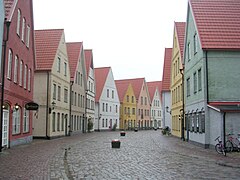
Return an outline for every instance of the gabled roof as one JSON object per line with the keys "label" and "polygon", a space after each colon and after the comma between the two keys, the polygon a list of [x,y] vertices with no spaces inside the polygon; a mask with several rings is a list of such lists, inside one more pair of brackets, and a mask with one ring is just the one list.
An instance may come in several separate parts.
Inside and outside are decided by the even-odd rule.
{"label": "gabled roof", "polygon": [[123,102],[124,98],[125,95],[127,91],[129,86],[130,86],[130,83],[128,82],[123,81],[119,80],[115,80],[116,87],[117,89],[118,95],[120,102]]}
{"label": "gabled roof", "polygon": [[184,47],[185,33],[185,29],[186,23],[184,22],[175,22],[176,35],[178,40],[178,44],[180,48],[181,57],[182,63],[183,61],[183,53]]}
{"label": "gabled roof", "polygon": [[164,63],[163,72],[162,87],[162,91],[170,91],[171,75],[171,64],[172,52],[172,48],[165,48]]}
{"label": "gabled roof", "polygon": [[102,93],[102,91],[104,87],[107,77],[110,71],[111,67],[101,67],[99,68],[94,68],[95,74],[95,78],[96,90],[95,101],[98,102],[99,102],[100,97]]}
{"label": "gabled roof", "polygon": [[83,43],[81,42],[73,42],[71,43],[66,43],[68,56],[70,70],[71,80],[74,80],[75,75],[79,60],[79,58],[81,62],[82,61],[81,56],[81,52],[83,48],[82,49]]}
{"label": "gabled roof", "polygon": [[62,36],[64,32],[64,30],[62,29],[50,29],[48,30],[35,30],[35,35],[36,63],[36,70],[51,70],[57,51]]}
{"label": "gabled roof", "polygon": [[192,11],[200,38],[202,49],[211,49],[222,50],[226,49],[233,50],[240,50],[240,0],[189,0],[189,4]]}
{"label": "gabled roof", "polygon": [[5,17],[7,21],[11,21],[13,13],[17,4],[18,0],[4,0],[5,12]]}
{"label": "gabled roof", "polygon": [[89,75],[89,71],[91,67],[93,70],[93,57],[92,50],[90,49],[86,49],[84,50],[85,58],[85,63],[86,61],[85,66],[86,64],[87,78]]}
{"label": "gabled roof", "polygon": [[[158,92],[161,94],[162,86],[162,81],[155,81],[151,82],[147,82],[148,89],[150,97],[151,102],[152,102],[156,91],[158,88]],[[161,99],[161,95],[159,96]]]}
{"label": "gabled roof", "polygon": [[130,84],[131,82],[134,92],[135,95],[137,100],[138,100],[140,95],[141,89],[145,81],[145,78],[138,78],[134,79],[130,79],[118,80],[120,82],[128,83]]}

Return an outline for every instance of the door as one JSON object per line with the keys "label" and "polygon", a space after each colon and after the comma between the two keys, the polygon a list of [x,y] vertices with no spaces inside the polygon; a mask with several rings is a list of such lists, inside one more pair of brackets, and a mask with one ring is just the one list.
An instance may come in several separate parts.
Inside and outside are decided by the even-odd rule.
{"label": "door", "polygon": [[4,109],[3,112],[3,119],[2,134],[2,147],[6,146],[7,147],[8,147],[8,143],[9,139],[8,137],[9,121],[9,111]]}

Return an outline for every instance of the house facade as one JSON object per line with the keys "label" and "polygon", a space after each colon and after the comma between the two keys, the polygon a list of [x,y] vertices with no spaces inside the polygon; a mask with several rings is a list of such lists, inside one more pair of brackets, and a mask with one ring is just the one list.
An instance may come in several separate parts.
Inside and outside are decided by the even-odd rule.
{"label": "house facade", "polygon": [[162,82],[160,81],[155,81],[151,82],[147,82],[148,89],[150,97],[151,103],[151,110],[150,128],[162,128],[162,109],[161,96]]}
{"label": "house facade", "polygon": [[184,97],[183,80],[184,76],[183,72],[184,68],[183,63],[183,50],[184,46],[185,28],[185,22],[174,22],[174,29],[172,54],[171,69],[171,92],[172,106],[171,110],[172,126],[172,133],[173,135],[178,137],[184,139]]}
{"label": "house facade", "polygon": [[33,120],[33,136],[35,137],[51,139],[57,137],[69,135],[70,131],[70,117],[69,113],[70,109],[70,73],[69,64],[66,45],[65,40],[64,29],[50,29],[48,30],[35,30],[36,58],[36,69],[34,79],[35,80],[34,87],[34,101],[39,104],[39,109],[37,114]]}
{"label": "house facade", "polygon": [[220,135],[225,142],[225,135],[230,133],[236,136],[240,128],[239,122],[240,118],[239,98],[240,99],[239,91],[240,85],[239,81],[240,55],[240,34],[239,30],[240,16],[239,17],[240,2],[233,2],[221,0],[217,2],[212,0],[207,1],[205,0],[190,0],[188,4],[188,8],[185,45],[184,53],[185,75],[186,107],[187,139],[205,147],[214,146],[216,137]]}
{"label": "house facade", "polygon": [[171,93],[170,89],[171,83],[171,66],[172,52],[172,48],[165,48],[164,61],[163,71],[162,86],[162,93],[161,91],[162,97],[162,113],[163,117],[162,126],[163,128],[168,127],[171,129],[172,129],[171,112]]}
{"label": "house facade", "polygon": [[86,115],[88,124],[91,123],[93,123],[93,129],[91,130],[94,130],[95,122],[95,75],[94,68],[93,57],[93,53],[91,49],[86,49],[84,50],[85,58],[86,71],[87,77],[87,87],[86,96],[87,100],[86,105]]}
{"label": "house facade", "polygon": [[119,129],[119,125],[120,103],[116,86],[114,79],[114,78],[111,67],[102,67],[100,68],[96,68],[94,69],[95,73],[96,91],[95,108],[95,130],[99,131],[102,130],[111,130],[113,127],[115,123],[116,129]]}
{"label": "house facade", "polygon": [[123,130],[131,130],[135,128],[136,126],[136,107],[137,109],[136,103],[136,99],[132,85],[128,82],[123,80],[115,80],[115,83],[117,88],[118,94],[120,101],[120,129]]}
{"label": "house facade", "polygon": [[[34,35],[33,18],[33,6],[31,0],[27,0],[23,1],[4,1],[5,18],[5,22],[8,27],[4,28],[4,33],[3,45],[6,45],[6,49],[1,53],[5,54],[4,59],[1,60],[4,64],[0,65],[5,69],[0,72],[4,75],[4,81],[2,81],[4,88],[3,99],[1,98],[3,103],[2,108],[2,131],[2,146],[7,148],[15,145],[28,143],[32,141],[32,123],[33,113],[25,108],[26,104],[33,101],[33,84],[34,80],[33,78],[35,67],[34,42],[33,33]],[[8,40],[5,44],[7,31],[8,31]]]}
{"label": "house facade", "polygon": [[70,125],[70,132],[73,133],[86,132],[87,128],[86,111],[85,113],[86,101],[86,79],[87,79],[86,75],[85,56],[82,42],[73,42],[71,43],[66,43],[70,70],[70,93],[71,91],[70,100],[70,118],[71,116]]}

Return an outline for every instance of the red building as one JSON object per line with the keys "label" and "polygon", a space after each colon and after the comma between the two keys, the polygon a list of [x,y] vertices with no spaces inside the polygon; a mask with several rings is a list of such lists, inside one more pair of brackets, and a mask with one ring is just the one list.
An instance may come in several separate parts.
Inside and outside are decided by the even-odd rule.
{"label": "red building", "polygon": [[[33,12],[33,7],[32,0],[4,0],[5,6],[5,25],[7,21],[10,25],[9,28],[9,37],[6,44],[6,48],[2,54],[5,54],[5,59],[3,58],[5,62],[5,74],[3,70],[0,74],[4,74],[4,98],[0,101],[3,102],[2,130],[2,146],[7,148],[15,145],[27,143],[32,141],[32,120],[33,112],[26,109],[25,107],[26,103],[33,101],[33,79],[35,62],[34,49],[34,41]],[[5,28],[5,34],[7,29]]]}

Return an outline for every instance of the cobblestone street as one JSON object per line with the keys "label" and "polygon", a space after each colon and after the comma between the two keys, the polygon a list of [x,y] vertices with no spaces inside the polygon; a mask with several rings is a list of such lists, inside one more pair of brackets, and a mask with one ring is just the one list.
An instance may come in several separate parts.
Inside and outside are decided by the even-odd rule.
{"label": "cobblestone street", "polygon": [[[227,157],[217,154],[214,150],[201,148],[171,136],[162,136],[160,130],[156,131],[141,131],[135,132],[131,131],[127,131],[125,136],[120,136],[119,131],[113,132],[98,132],[82,134],[78,135],[51,140],[34,140],[32,144],[19,146],[3,151],[0,155],[0,179],[94,179],[240,179],[239,175],[240,167],[240,153],[227,154]],[[121,145],[120,149],[111,148],[111,141],[114,139],[120,139]]]}

